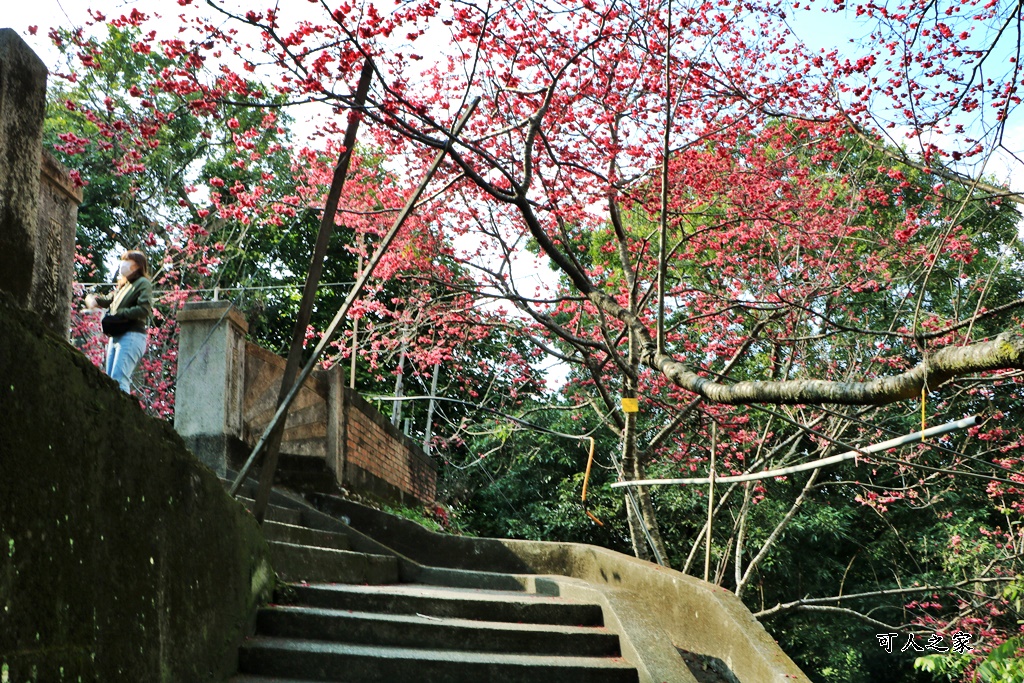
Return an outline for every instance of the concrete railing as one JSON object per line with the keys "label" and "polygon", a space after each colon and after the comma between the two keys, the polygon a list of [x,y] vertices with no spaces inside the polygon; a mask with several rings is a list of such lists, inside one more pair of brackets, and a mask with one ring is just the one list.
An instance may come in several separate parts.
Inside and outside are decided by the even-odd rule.
{"label": "concrete railing", "polygon": [[17,305],[34,311],[48,327],[66,340],[69,336],[77,215],[83,197],[68,173],[42,146],[43,119],[45,111],[47,68],[12,29],[0,29],[0,160],[0,275],[0,289],[9,293]]}

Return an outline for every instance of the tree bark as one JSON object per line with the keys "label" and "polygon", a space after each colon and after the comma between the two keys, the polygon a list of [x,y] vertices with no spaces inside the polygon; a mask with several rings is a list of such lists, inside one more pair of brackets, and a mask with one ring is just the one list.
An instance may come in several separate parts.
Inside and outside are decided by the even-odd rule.
{"label": "tree bark", "polygon": [[902,374],[861,382],[814,380],[748,381],[727,385],[700,376],[689,366],[658,350],[655,337],[637,315],[591,283],[588,277],[570,261],[546,233],[526,199],[518,199],[516,204],[531,233],[547,256],[562,270],[581,293],[600,310],[624,323],[640,347],[639,362],[661,373],[675,385],[716,403],[736,405],[758,403],[791,404],[881,405],[919,397],[924,386],[933,391],[955,377],[981,372],[1008,369],[1024,369],[1024,336],[1006,331],[991,340],[966,346],[948,346],[929,353],[924,362]]}
{"label": "tree bark", "polygon": [[[663,566],[671,568],[671,564],[664,541],[660,533],[660,529],[657,519],[656,510],[651,499],[649,487],[639,486],[636,492],[640,506],[643,520],[646,525],[657,554],[661,556]],[[646,479],[646,471],[639,458],[634,458],[634,479]]]}
{"label": "tree bark", "polygon": [[[640,499],[635,492],[627,489],[624,493],[628,524],[634,555],[642,560],[650,560],[651,557],[642,528],[643,521],[640,516],[640,510],[633,504]],[[622,434],[622,458],[623,478],[628,480],[635,478],[636,456],[636,413],[625,413],[625,424]]]}

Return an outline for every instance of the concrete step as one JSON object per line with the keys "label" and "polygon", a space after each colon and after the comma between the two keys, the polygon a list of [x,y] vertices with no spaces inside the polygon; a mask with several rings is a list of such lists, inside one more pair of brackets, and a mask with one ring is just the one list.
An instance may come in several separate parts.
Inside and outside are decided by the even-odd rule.
{"label": "concrete step", "polygon": [[424,615],[435,617],[497,622],[582,626],[603,626],[603,614],[600,605],[578,603],[552,597],[502,591],[448,589],[412,584],[390,586],[318,585],[292,585],[276,599],[278,603],[330,609],[381,613],[393,615]]}
{"label": "concrete step", "polygon": [[297,455],[282,452],[279,457],[275,478],[276,482],[291,489],[303,492],[337,493],[341,491],[336,474],[327,464],[323,457]]}
{"label": "concrete step", "polygon": [[501,623],[417,615],[409,616],[279,605],[259,610],[257,631],[262,635],[295,639],[301,638],[367,645],[436,649],[454,649],[471,652],[493,652],[598,657],[614,657],[620,655],[618,636],[601,627]]}
{"label": "concrete step", "polygon": [[295,544],[340,550],[350,550],[350,543],[348,537],[344,534],[313,529],[305,526],[298,526],[269,520],[265,520],[262,528],[264,536],[268,541],[277,541]]}
{"label": "concrete step", "polygon": [[[302,518],[301,511],[295,509],[282,507],[275,505],[268,505],[265,520],[275,521],[298,526],[302,526]],[[255,503],[254,499],[242,496],[239,496],[235,499],[244,504],[246,508],[251,512]]]}
{"label": "concrete step", "polygon": [[638,671],[620,658],[566,657],[545,655],[503,654],[369,646],[260,636],[246,641],[239,652],[239,673],[280,676],[319,681],[385,682],[400,681],[428,681],[432,683],[476,683],[483,681],[510,683],[638,683]]}
{"label": "concrete step", "polygon": [[397,560],[393,557],[274,541],[269,541],[271,562],[279,577],[287,581],[295,581],[382,584],[397,582],[399,577]]}

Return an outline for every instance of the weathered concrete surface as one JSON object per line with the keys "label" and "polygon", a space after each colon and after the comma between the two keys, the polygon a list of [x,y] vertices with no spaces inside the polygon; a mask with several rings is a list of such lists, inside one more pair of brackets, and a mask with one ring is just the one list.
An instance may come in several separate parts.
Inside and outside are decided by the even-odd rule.
{"label": "weathered concrete surface", "polygon": [[35,258],[40,178],[40,161],[47,75],[47,67],[12,29],[0,29],[0,257],[4,258],[0,271],[0,289],[11,293],[18,306],[27,307],[32,303],[33,270]]}
{"label": "weathered concrete surface", "polygon": [[235,670],[237,647],[251,627],[256,607],[268,597],[275,581],[268,559],[270,553],[253,518],[226,494],[214,474],[197,462],[168,424],[149,418],[117,385],[29,313],[17,308],[9,297],[0,295],[0,665],[10,681],[222,681]]}
{"label": "weathered concrete surface", "polygon": [[[270,351],[252,343],[247,343],[245,349],[244,378],[245,396],[242,410],[243,438],[249,444],[255,444],[276,412],[286,360]],[[281,452],[301,456],[313,457],[324,460],[328,455],[327,399],[329,390],[327,381],[321,373],[314,372],[306,381],[289,409],[282,438]]]}
{"label": "weathered concrete surface", "polygon": [[643,682],[681,681],[677,648],[722,659],[741,683],[810,683],[808,679],[731,592],[686,575],[600,547],[576,544],[470,538],[434,533],[412,522],[333,496],[316,496],[315,501],[324,512],[351,518],[350,540],[354,549],[385,548],[399,554],[403,580],[481,588],[507,589],[518,585],[528,590],[577,599],[599,600],[609,609],[607,618],[621,635],[626,656],[636,662]]}
{"label": "weathered concrete surface", "polygon": [[81,189],[74,185],[67,169],[44,150],[41,159],[41,173],[31,307],[48,327],[59,335],[67,338],[70,332],[72,289],[74,277],[74,258],[78,209],[83,199]]}
{"label": "weathered concrete surface", "polygon": [[178,313],[179,339],[176,403],[174,427],[199,459],[222,477],[233,455],[241,455],[241,446],[246,334],[248,325],[241,313],[226,301],[190,303]]}

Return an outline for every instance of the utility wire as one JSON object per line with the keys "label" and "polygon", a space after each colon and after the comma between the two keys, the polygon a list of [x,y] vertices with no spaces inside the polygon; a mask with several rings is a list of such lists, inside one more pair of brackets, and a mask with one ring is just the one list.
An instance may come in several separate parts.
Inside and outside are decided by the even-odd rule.
{"label": "utility wire", "polygon": [[[206,288],[190,288],[178,290],[164,289],[153,289],[154,293],[163,293],[171,291],[185,291],[190,293],[207,292],[225,292],[270,290],[285,289],[300,289],[303,283],[296,283],[294,284],[254,286],[237,286]],[[79,285],[85,287],[97,287],[116,286],[116,283],[106,283],[108,282],[94,283],[90,282],[84,283],[75,282],[74,285]],[[333,283],[322,283],[317,287],[325,288],[345,286],[352,286],[355,282],[335,282]]]}
{"label": "utility wire", "polygon": [[510,420],[530,429],[555,436],[577,440],[586,440],[601,427],[596,427],[584,436],[563,433],[537,425],[495,409],[464,400],[437,396],[419,395],[421,396],[404,396],[400,397],[386,396],[370,396],[364,397],[369,400],[399,402],[404,401],[433,399],[439,401],[443,401],[470,406]]}

